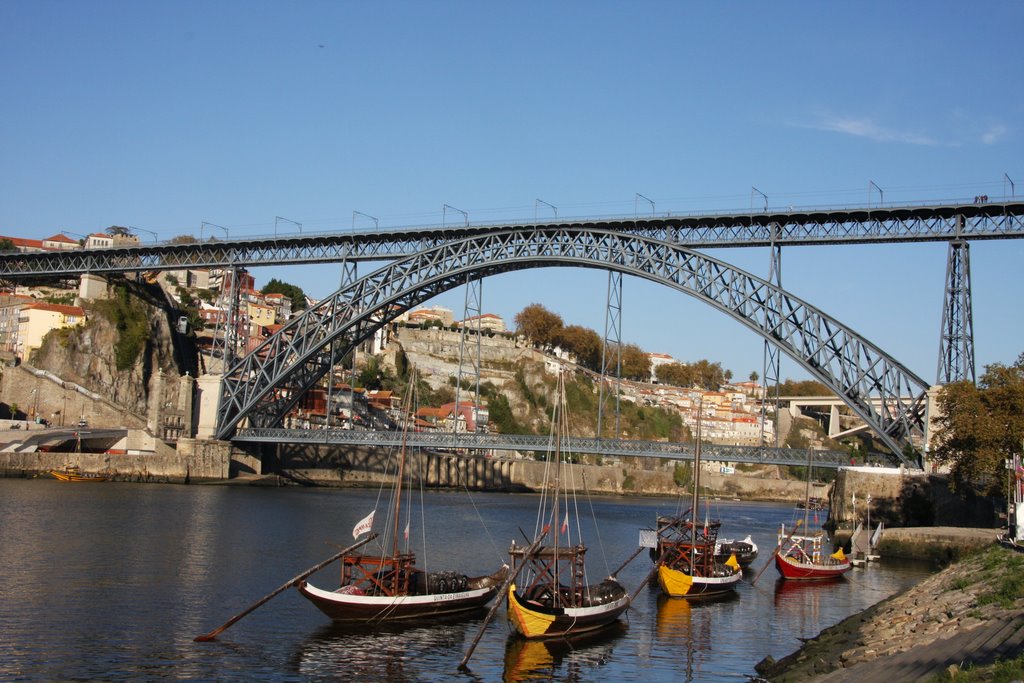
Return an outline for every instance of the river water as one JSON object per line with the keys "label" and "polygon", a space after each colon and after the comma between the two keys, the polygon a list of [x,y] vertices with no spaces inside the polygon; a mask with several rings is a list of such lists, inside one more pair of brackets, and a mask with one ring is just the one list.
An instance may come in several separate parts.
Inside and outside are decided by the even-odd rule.
{"label": "river water", "polygon": [[[41,479],[0,479],[0,681],[106,680],[329,681],[743,681],[765,655],[784,656],[826,627],[922,579],[928,566],[883,564],[855,570],[842,583],[826,585],[780,584],[773,566],[752,582],[772,551],[779,522],[793,520],[790,504],[712,502],[712,514],[723,519],[723,536],[753,536],[761,552],[733,600],[706,604],[666,599],[655,589],[644,589],[618,627],[580,642],[526,643],[510,638],[503,607],[485,632],[464,674],[456,668],[483,621],[482,616],[452,623],[370,631],[337,628],[293,588],[283,592],[208,643],[192,642],[352,541],[351,528],[376,505],[377,491],[359,490],[117,483],[67,483]],[[493,572],[505,559],[509,541],[532,532],[537,498],[531,495],[427,492],[422,509],[432,544],[425,559],[430,570],[455,569],[471,575]],[[592,513],[597,527],[585,526],[590,580],[597,583],[637,549],[639,528],[653,525],[656,514],[674,512],[675,500],[628,497],[579,500],[581,512]],[[630,593],[651,567],[643,554],[618,575]],[[312,582],[326,587],[337,581],[337,564],[313,576]]]}

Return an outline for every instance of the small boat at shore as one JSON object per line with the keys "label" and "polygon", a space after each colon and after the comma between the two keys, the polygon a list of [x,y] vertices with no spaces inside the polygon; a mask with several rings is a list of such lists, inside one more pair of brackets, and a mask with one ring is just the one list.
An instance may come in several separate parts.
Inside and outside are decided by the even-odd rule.
{"label": "small boat at shore", "polygon": [[823,551],[824,532],[807,536],[791,534],[787,537],[785,533],[785,525],[782,525],[779,536],[779,551],[775,555],[776,568],[784,580],[826,580],[840,578],[853,566],[841,548],[833,553],[827,554]]}
{"label": "small boat at shore", "polygon": [[723,561],[717,558],[721,548],[717,538],[722,521],[706,518],[700,523],[700,498],[701,408],[698,402],[698,409],[692,498],[689,513],[657,517],[656,544],[653,550],[657,572],[658,583],[664,593],[673,598],[702,598],[719,597],[735,590],[741,578],[741,565],[732,553]]}
{"label": "small boat at shore", "polygon": [[728,561],[731,556],[735,558],[741,568],[748,568],[758,556],[758,547],[749,534],[742,540],[719,539],[716,544],[715,556],[717,560],[724,563]]}
{"label": "small boat at shore", "polygon": [[[612,575],[596,583],[589,583],[585,562],[587,547],[583,542],[575,498],[574,471],[571,457],[563,463],[563,438],[568,428],[564,379],[559,373],[552,423],[553,449],[549,451],[542,496],[539,505],[534,541],[528,548],[521,548],[513,541],[509,551],[513,574],[517,581],[510,584],[507,593],[507,616],[515,633],[527,639],[563,637],[596,630],[611,625],[629,607],[630,597],[622,585]],[[563,482],[563,471],[568,481]]]}
{"label": "small boat at shore", "polygon": [[[415,479],[407,462],[406,445],[409,425],[413,414],[411,396],[414,384],[410,383],[410,398],[405,407],[405,423],[401,447],[397,459],[395,485],[392,491],[386,528],[379,545],[379,552],[346,554],[340,558],[341,570],[339,586],[331,590],[320,588],[304,580],[297,584],[299,592],[335,622],[374,624],[408,620],[430,619],[473,612],[484,608],[497,594],[508,575],[508,566],[504,565],[492,574],[472,577],[457,571],[429,571],[416,565],[416,554],[411,550],[409,529],[414,520],[410,506],[406,507],[403,519],[402,500],[404,485],[410,487]],[[354,526],[353,538],[372,531],[374,511]],[[404,519],[404,530],[399,521]]]}
{"label": "small boat at shore", "polygon": [[108,476],[101,473],[83,473],[78,466],[68,466],[63,469],[57,470],[49,470],[48,473],[54,478],[61,481],[70,482],[104,482],[108,480]]}
{"label": "small boat at shore", "polygon": [[[787,536],[785,524],[781,525],[776,550],[774,554],[774,563],[781,577],[786,580],[821,581],[841,578],[853,565],[841,548],[829,554],[824,549],[825,533],[822,529],[815,533],[795,534],[801,523],[798,519],[794,529]],[[804,507],[803,529],[808,530],[810,506],[810,492],[812,468],[811,450],[808,451],[807,489]]]}

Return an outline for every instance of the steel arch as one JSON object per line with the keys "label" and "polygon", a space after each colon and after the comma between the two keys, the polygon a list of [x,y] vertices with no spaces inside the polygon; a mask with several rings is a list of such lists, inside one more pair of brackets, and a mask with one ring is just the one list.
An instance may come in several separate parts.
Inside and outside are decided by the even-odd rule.
{"label": "steel arch", "polygon": [[[287,412],[327,372],[335,360],[404,311],[443,292],[462,285],[468,273],[480,277],[539,267],[570,266],[615,270],[662,284],[690,295],[722,311],[776,345],[842,398],[904,463],[917,466],[902,455],[912,436],[922,433],[928,384],[866,339],[813,306],[762,279],[703,254],[667,242],[641,236],[583,227],[530,226],[456,239],[390,263],[324,299],[293,320],[226,372],[218,412],[217,438],[228,439],[244,417],[255,427],[278,426]],[[882,409],[873,408],[870,397],[882,397]],[[334,359],[329,357],[330,342],[336,342]]]}

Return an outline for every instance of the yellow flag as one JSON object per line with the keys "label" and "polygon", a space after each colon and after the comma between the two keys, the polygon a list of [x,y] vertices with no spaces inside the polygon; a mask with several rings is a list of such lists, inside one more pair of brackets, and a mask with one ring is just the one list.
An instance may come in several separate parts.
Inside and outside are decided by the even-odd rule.
{"label": "yellow flag", "polygon": [[725,562],[726,566],[732,567],[736,571],[740,571],[740,566],[736,558],[735,554],[731,554],[728,560]]}
{"label": "yellow flag", "polygon": [[831,557],[837,560],[842,561],[846,559],[845,555],[842,548],[839,548],[835,553],[831,554]]}

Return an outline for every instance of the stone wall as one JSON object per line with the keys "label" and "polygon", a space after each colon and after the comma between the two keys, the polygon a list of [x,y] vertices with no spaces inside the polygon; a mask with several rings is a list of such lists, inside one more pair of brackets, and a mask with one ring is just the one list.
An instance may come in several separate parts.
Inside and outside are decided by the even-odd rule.
{"label": "stone wall", "polygon": [[867,521],[869,507],[872,528],[882,521],[887,527],[908,527],[940,525],[964,527],[992,527],[997,522],[991,499],[955,495],[950,491],[948,477],[903,468],[844,467],[839,470],[830,498],[830,521],[840,526],[853,526]]}
{"label": "stone wall", "polygon": [[30,477],[42,475],[52,469],[61,469],[67,466],[78,466],[82,472],[107,474],[112,480],[166,483],[179,483],[226,480],[229,472],[230,444],[223,442],[194,442],[187,444],[179,443],[179,451],[162,454],[124,454],[36,452],[30,453],[0,452],[0,477]]}

